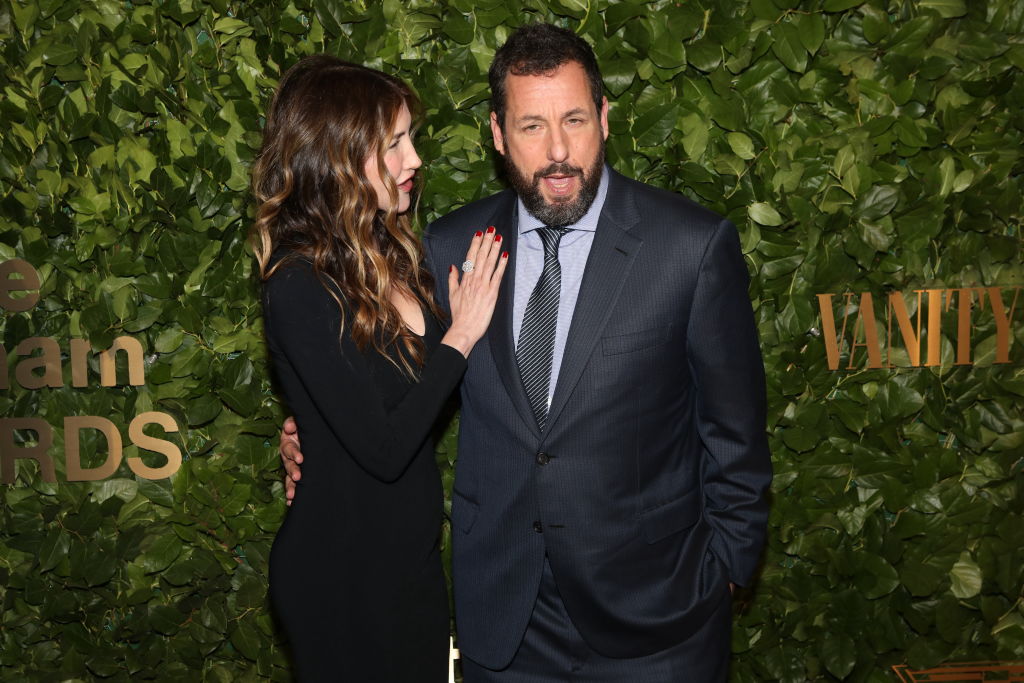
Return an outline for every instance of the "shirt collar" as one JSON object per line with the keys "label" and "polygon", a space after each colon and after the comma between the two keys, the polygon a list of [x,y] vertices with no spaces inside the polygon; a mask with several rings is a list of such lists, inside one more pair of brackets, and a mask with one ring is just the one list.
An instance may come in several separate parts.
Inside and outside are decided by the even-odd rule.
{"label": "shirt collar", "polygon": [[[595,232],[608,191],[609,175],[607,166],[603,166],[598,191],[587,213],[576,223],[565,227],[572,230]],[[518,215],[518,233],[521,235],[546,226],[543,223],[528,212],[521,199],[517,199]]]}

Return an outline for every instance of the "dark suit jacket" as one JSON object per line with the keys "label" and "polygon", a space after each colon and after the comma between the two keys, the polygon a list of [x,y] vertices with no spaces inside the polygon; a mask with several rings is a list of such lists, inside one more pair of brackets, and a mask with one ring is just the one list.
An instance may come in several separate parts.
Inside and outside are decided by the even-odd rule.
{"label": "dark suit jacket", "polygon": [[728,595],[728,582],[747,584],[756,568],[765,532],[771,471],[766,439],[764,372],[748,294],[749,279],[733,224],[685,198],[611,173],[609,188],[582,282],[544,435],[539,432],[520,380],[512,336],[513,269],[517,242],[516,197],[510,190],[461,208],[432,224],[425,240],[429,262],[438,277],[440,302],[447,305],[447,265],[461,263],[473,232],[494,224],[502,235],[511,259],[490,329],[472,352],[462,386],[462,409],[452,515],[455,607],[460,650],[487,668],[501,668],[511,660],[530,617],[546,553],[566,608],[588,645],[607,657],[637,657],[676,645],[697,629]]}

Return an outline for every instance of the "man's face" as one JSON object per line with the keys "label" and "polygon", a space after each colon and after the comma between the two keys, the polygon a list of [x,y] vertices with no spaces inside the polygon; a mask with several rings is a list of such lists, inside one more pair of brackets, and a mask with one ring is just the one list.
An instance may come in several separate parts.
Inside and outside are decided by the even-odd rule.
{"label": "man's face", "polygon": [[548,74],[520,76],[510,74],[506,78],[506,106],[504,131],[498,125],[496,115],[491,113],[491,126],[497,150],[503,155],[509,180],[531,215],[553,228],[575,223],[587,212],[597,193],[604,159],[604,142],[608,134],[607,118],[608,102],[603,98],[600,112],[596,111],[584,69],[578,62],[567,62]]}

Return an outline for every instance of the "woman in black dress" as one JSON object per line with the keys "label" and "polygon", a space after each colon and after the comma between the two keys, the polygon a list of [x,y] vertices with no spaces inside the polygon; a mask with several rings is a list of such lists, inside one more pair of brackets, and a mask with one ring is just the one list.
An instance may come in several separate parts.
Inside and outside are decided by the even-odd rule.
{"label": "woman in black dress", "polygon": [[254,228],[256,253],[263,282],[263,303],[268,351],[283,397],[302,431],[306,471],[311,474],[277,534],[270,559],[270,596],[290,641],[299,681],[373,681],[426,683],[446,680],[449,619],[438,543],[443,497],[429,432],[464,371],[468,353],[487,328],[507,259],[493,230],[476,233],[469,247],[464,275],[450,268],[451,326],[442,331],[429,273],[421,265],[421,249],[405,217],[419,160],[413,147],[410,125],[419,103],[405,83],[378,71],[320,55],[302,59],[283,76],[266,119],[263,148],[253,170],[254,193],[259,204]]}

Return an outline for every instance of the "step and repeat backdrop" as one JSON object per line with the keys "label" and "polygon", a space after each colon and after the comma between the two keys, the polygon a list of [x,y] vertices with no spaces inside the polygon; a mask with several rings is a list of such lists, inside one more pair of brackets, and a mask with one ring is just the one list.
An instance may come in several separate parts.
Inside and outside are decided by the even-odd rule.
{"label": "step and repeat backdrop", "polygon": [[[738,596],[733,641],[733,681],[866,680],[1004,680],[1024,656],[1024,273],[1021,229],[1024,116],[1024,6],[1014,0],[441,0],[435,1],[11,0],[0,5],[0,295],[3,365],[0,381],[0,678],[7,680],[291,680],[287,656],[266,600],[268,551],[286,510],[275,438],[284,413],[270,386],[248,233],[252,216],[249,174],[269,97],[281,72],[305,54],[325,52],[385,70],[413,84],[427,108],[415,143],[424,161],[419,224],[502,188],[488,126],[487,66],[511,29],[528,21],[551,21],[583,34],[598,54],[611,103],[608,160],[625,174],[687,195],[732,219],[740,230],[767,371],[774,478],[769,539],[758,584]],[[456,459],[455,419],[437,453],[447,491]]]}

